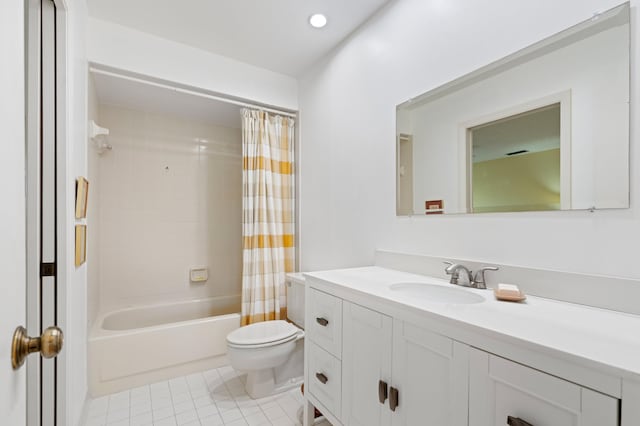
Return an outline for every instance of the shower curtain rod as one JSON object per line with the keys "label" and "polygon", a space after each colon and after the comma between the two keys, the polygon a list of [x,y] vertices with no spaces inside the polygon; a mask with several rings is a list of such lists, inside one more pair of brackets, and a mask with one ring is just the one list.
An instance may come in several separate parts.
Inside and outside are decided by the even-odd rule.
{"label": "shower curtain rod", "polygon": [[155,82],[135,77],[125,75],[115,72],[108,71],[93,67],[89,67],[89,71],[94,73],[123,79],[170,90],[177,92],[200,97],[244,107],[251,108],[273,113],[295,118],[297,114],[257,105],[231,99],[221,96],[216,96],[192,90],[177,87],[162,83]]}

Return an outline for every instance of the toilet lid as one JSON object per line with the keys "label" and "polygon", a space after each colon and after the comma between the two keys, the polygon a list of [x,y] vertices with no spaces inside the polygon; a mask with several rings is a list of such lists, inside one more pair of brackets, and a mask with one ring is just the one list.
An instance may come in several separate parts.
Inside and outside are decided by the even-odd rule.
{"label": "toilet lid", "polygon": [[241,327],[232,332],[227,336],[227,340],[230,344],[240,346],[253,346],[279,342],[285,340],[290,340],[295,334],[299,332],[299,329],[293,325],[283,320],[276,320],[257,323]]}

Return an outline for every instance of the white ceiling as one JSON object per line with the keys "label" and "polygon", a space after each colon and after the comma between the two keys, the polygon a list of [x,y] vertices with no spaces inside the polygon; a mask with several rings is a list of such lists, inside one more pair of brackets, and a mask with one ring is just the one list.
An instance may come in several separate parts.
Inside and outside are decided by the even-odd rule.
{"label": "white ceiling", "polygon": [[555,104],[549,107],[545,107],[473,128],[473,163],[508,157],[508,153],[524,150],[533,153],[560,148],[560,131],[561,125],[559,104]]}
{"label": "white ceiling", "polygon": [[241,128],[241,119],[239,106],[198,96],[183,93],[172,90],[99,73],[92,73],[94,85],[99,103],[140,111],[158,114],[163,114],[205,122],[212,125],[233,128]]}
{"label": "white ceiling", "polygon": [[[164,38],[176,41],[257,66],[292,76],[298,76],[328,52],[390,0],[165,0],[88,0],[89,12],[92,17],[113,22]],[[329,20],[325,29],[314,29],[308,23],[309,16],[315,13],[324,13]]]}

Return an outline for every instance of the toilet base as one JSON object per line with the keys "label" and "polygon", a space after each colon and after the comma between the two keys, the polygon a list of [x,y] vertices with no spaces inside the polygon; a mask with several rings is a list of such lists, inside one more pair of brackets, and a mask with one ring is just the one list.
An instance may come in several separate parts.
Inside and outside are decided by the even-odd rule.
{"label": "toilet base", "polygon": [[273,369],[268,370],[248,371],[246,380],[245,389],[249,396],[253,399],[258,399],[275,394],[288,391],[293,388],[298,387],[303,383],[303,376],[292,378],[282,383],[275,383]]}
{"label": "toilet base", "polygon": [[274,368],[258,370],[245,370],[247,374],[245,389],[252,399],[259,399],[274,394],[286,391],[299,386],[303,383],[304,349],[304,340],[297,341],[294,350],[285,363]]}
{"label": "toilet base", "polygon": [[275,387],[275,383],[273,369],[267,369],[263,370],[257,370],[249,371],[247,375],[245,387],[246,391],[252,399],[258,399],[272,394]]}

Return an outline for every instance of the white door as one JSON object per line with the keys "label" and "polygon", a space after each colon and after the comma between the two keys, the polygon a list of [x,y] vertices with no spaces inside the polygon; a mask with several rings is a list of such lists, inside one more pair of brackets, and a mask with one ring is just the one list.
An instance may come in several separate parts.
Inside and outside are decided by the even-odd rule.
{"label": "white door", "polygon": [[25,369],[14,371],[10,360],[12,336],[16,326],[25,323],[26,266],[25,261],[25,179],[24,62],[24,4],[20,1],[0,1],[0,55],[2,63],[0,67],[0,127],[2,134],[0,142],[0,341],[0,422],[7,425],[24,425],[26,421],[26,380]]}
{"label": "white door", "polygon": [[393,382],[398,390],[399,405],[392,416],[394,426],[430,425],[437,426],[467,426],[469,347],[451,339],[414,325],[395,319],[393,327]]}
{"label": "white door", "polygon": [[65,77],[56,72],[56,19],[54,3],[50,0],[30,0],[26,8],[23,2],[0,2],[0,52],[3,62],[0,72],[0,91],[1,95],[0,126],[3,136],[0,146],[0,274],[3,294],[0,298],[0,417],[0,423],[15,426],[26,425],[55,425],[56,412],[55,361],[42,359],[38,356],[31,356],[25,369],[25,358],[31,352],[41,352],[53,358],[61,346],[62,337],[59,330],[51,329],[41,337],[41,331],[56,323],[56,311],[55,286],[45,286],[55,280],[56,244],[56,200],[55,191],[46,194],[46,188],[56,187],[56,143],[59,118],[56,114],[57,82]]}
{"label": "white door", "polygon": [[351,303],[343,302],[343,350],[342,367],[343,423],[352,426],[384,426],[389,425],[391,412],[389,406],[391,388],[392,318],[369,309]]}

